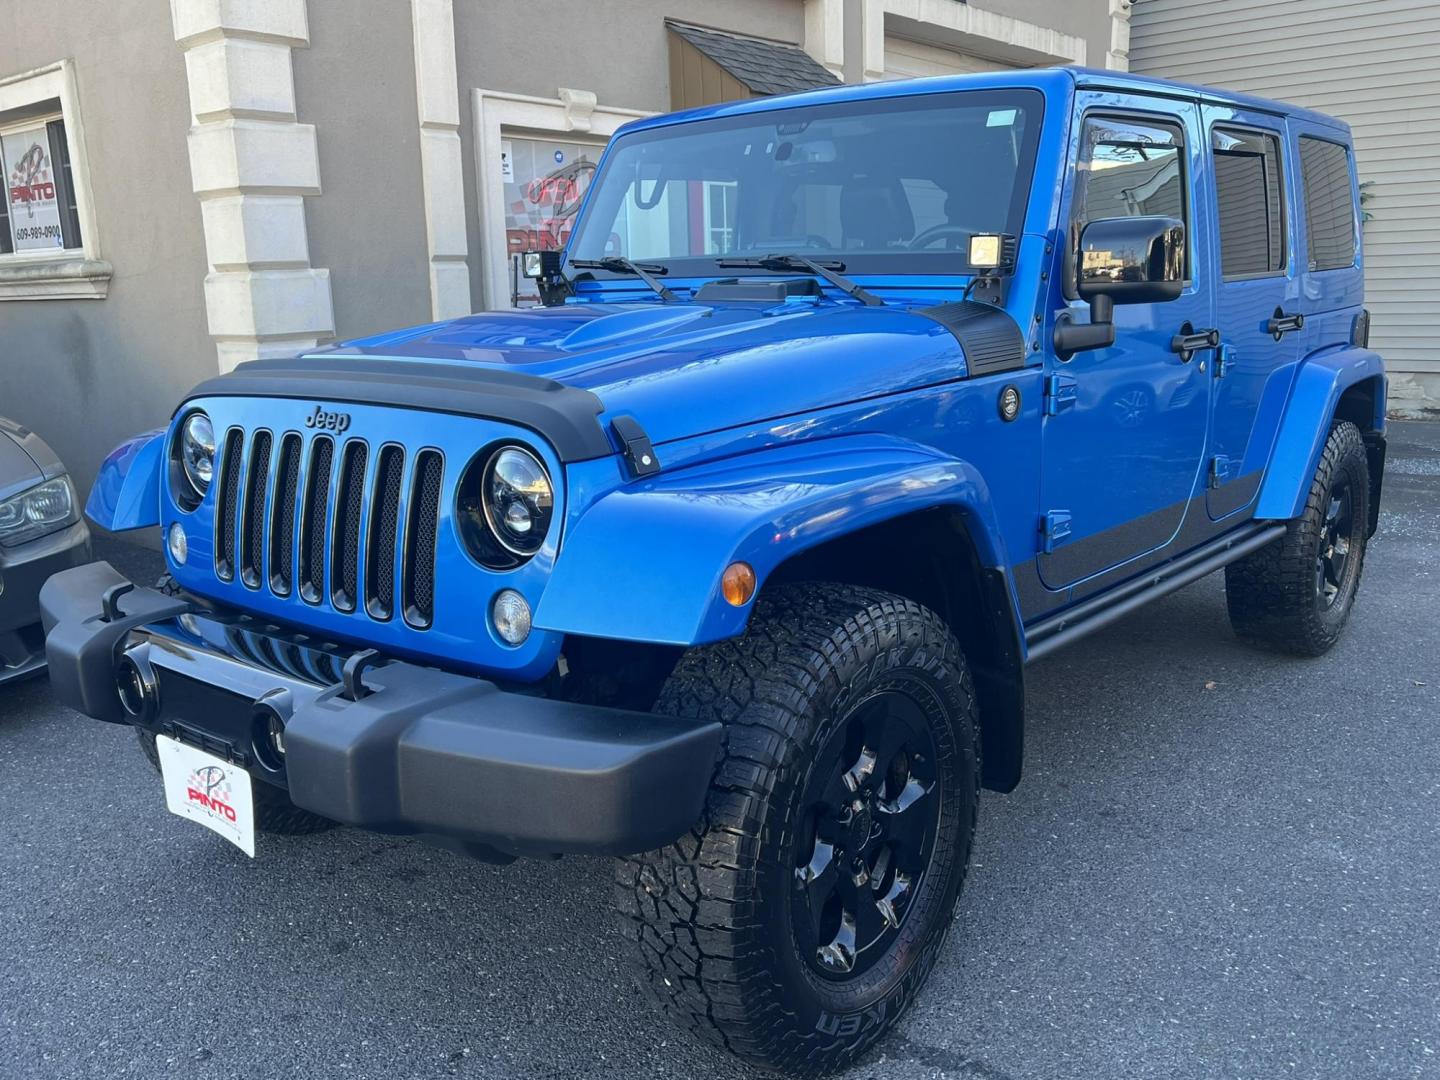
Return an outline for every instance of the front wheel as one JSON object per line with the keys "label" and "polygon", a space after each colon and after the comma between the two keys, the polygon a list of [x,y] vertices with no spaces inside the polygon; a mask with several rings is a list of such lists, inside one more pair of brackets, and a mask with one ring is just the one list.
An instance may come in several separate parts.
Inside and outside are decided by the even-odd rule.
{"label": "front wheel", "polygon": [[1238,636],[1251,643],[1302,656],[1319,656],[1333,647],[1349,617],[1359,586],[1369,534],[1370,492],[1367,454],[1362,436],[1354,423],[1337,422],[1329,432],[1302,516],[1290,522],[1285,533],[1271,544],[1226,567],[1226,600],[1231,622]]}
{"label": "front wheel", "polygon": [[951,922],[971,850],[978,800],[979,746],[972,686],[959,646],[939,616],[905,599],[873,590],[830,584],[783,586],[760,600],[744,637],[687,652],[662,691],[656,711],[725,724],[724,746],[700,824],[672,846],[618,862],[616,893],[624,931],[637,948],[645,987],[679,1025],[761,1066],[814,1075],[842,1067],[873,1045],[912,1000],[937,958]]}

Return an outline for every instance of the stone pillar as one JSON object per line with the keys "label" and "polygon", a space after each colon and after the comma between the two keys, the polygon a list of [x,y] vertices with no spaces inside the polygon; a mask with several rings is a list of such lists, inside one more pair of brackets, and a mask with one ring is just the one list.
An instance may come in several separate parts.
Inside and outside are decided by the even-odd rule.
{"label": "stone pillar", "polygon": [[226,372],[245,359],[298,353],[335,333],[328,270],[310,267],[303,198],[321,194],[315,127],[297,122],[291,51],[309,44],[305,0],[171,0],[174,37],[184,51],[192,116],[188,140],[193,189],[200,200],[209,268],[204,284],[209,330],[216,342],[219,369]]}
{"label": "stone pillar", "polygon": [[1105,57],[1105,67],[1114,70],[1129,71],[1130,21],[1133,0],[1109,0],[1110,33],[1110,45]]}
{"label": "stone pillar", "polygon": [[469,314],[472,310],[469,272],[457,71],[452,0],[412,0],[412,18],[421,148],[422,180],[429,255],[429,272],[433,319],[437,321]]}

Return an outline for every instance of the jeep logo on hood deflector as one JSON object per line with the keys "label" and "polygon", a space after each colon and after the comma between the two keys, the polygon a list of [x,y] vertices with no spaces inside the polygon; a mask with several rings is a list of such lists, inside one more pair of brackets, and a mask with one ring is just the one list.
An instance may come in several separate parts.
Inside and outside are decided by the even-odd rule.
{"label": "jeep logo on hood deflector", "polygon": [[313,413],[307,416],[304,422],[306,427],[310,428],[342,432],[347,430],[351,422],[351,417],[350,413],[330,412],[317,405]]}

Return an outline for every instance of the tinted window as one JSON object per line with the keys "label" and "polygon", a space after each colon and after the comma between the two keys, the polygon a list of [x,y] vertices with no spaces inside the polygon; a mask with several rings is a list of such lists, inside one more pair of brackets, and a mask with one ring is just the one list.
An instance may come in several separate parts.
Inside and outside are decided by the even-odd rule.
{"label": "tinted window", "polygon": [[1264,274],[1283,271],[1285,264],[1284,213],[1282,199],[1279,140],[1275,135],[1217,128],[1212,135],[1219,215],[1222,273],[1228,277]]}
{"label": "tinted window", "polygon": [[1309,267],[1312,271],[1352,266],[1356,257],[1355,216],[1348,150],[1340,144],[1309,137],[1299,139],[1308,237]]}
{"label": "tinted window", "polygon": [[970,91],[825,104],[689,122],[619,135],[605,160],[568,253],[585,260],[611,255],[664,262],[674,274],[715,272],[718,257],[790,252],[845,260],[849,272],[923,273],[967,270],[968,238],[975,233],[1020,233],[1043,101],[1032,91]]}
{"label": "tinted window", "polygon": [[[1160,216],[1176,218],[1188,225],[1184,139],[1181,127],[1160,122],[1112,117],[1089,117],[1083,130],[1072,221],[1072,251],[1077,250],[1081,231],[1091,221],[1117,217]],[[1074,285],[1072,265],[1069,285],[1073,294]]]}

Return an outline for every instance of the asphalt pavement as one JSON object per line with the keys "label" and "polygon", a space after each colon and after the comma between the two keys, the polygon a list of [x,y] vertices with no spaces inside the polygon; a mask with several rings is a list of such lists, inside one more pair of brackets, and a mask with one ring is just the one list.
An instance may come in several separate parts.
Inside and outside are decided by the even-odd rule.
{"label": "asphalt pavement", "polygon": [[[1233,639],[1217,574],[1030,669],[1027,776],[1015,794],[983,798],[977,853],[945,957],[905,1022],[851,1077],[997,1080],[1440,1077],[1440,424],[1394,424],[1382,527],[1371,548],[1360,599],[1345,638],[1327,658],[1305,662],[1255,653]],[[298,839],[261,838],[254,862],[202,829],[166,814],[159,782],[126,730],[89,721],[56,704],[43,680],[0,688],[0,1078],[749,1077],[748,1071],[672,1032],[638,994],[608,915],[608,862],[581,858],[490,867],[417,843],[344,830]],[[132,573],[151,574],[152,552],[109,546]]]}

